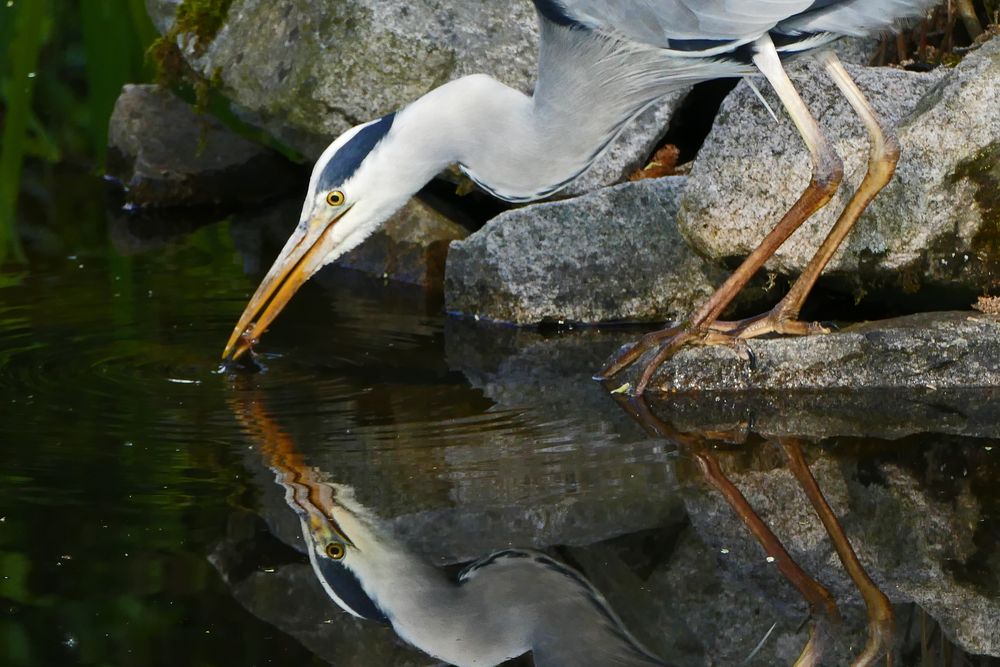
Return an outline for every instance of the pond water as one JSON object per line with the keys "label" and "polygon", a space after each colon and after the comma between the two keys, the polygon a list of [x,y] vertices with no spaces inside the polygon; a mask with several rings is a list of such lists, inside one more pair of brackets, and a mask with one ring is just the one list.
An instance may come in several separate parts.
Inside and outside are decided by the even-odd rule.
{"label": "pond water", "polygon": [[[844,664],[862,652],[868,637],[865,603],[837,556],[837,529],[823,528],[804,490],[809,481],[790,463],[800,451],[869,576],[891,601],[896,622],[887,639],[901,665],[998,665],[1000,653],[1000,435],[996,392],[909,396],[680,397],[646,412],[588,379],[601,360],[635,331],[521,332],[446,318],[436,297],[333,270],[305,287],[263,341],[258,368],[221,368],[218,356],[235,320],[294,219],[282,208],[235,216],[126,217],[107,201],[98,181],[62,172],[52,177],[47,206],[26,209],[28,267],[0,282],[0,665],[432,665],[461,658],[493,664],[533,646],[536,664],[652,664],[647,652],[673,664],[791,664],[814,632],[829,664]],[[787,574],[824,604],[835,599],[842,622],[814,614]],[[389,615],[393,627],[344,613],[329,592],[357,611]],[[741,497],[759,514],[756,541],[738,515],[753,522]]]}

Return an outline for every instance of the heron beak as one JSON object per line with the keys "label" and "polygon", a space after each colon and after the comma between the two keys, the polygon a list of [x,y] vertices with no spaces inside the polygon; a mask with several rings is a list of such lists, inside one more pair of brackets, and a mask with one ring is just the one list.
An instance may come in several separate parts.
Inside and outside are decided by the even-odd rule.
{"label": "heron beak", "polygon": [[347,207],[337,215],[327,221],[323,215],[314,215],[305,226],[298,226],[280,253],[243,312],[228,341],[222,355],[223,359],[236,360],[252,348],[296,292],[324,263],[324,259],[332,247],[331,236],[335,224],[351,207]]}

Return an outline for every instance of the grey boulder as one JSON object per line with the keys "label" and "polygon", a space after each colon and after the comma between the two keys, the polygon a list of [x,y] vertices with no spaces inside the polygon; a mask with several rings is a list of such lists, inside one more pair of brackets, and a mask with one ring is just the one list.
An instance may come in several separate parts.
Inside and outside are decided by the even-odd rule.
{"label": "grey boulder", "polygon": [[[536,27],[531,3],[448,2],[435,0],[402,3],[377,0],[314,3],[291,0],[234,0],[220,31],[200,55],[189,47],[184,55],[194,69],[210,79],[216,74],[223,92],[255,120],[307,155],[316,157],[329,140],[355,124],[373,119],[400,107],[433,88],[461,75],[485,71],[517,89],[530,89],[534,72]],[[174,3],[169,0],[146,0],[152,16],[163,16]],[[162,20],[158,26],[162,31],[170,25]]]}
{"label": "grey boulder", "polygon": [[705,262],[686,245],[674,224],[678,197],[685,183],[685,177],[668,177],[627,183],[568,200],[534,205],[502,213],[466,240],[453,244],[446,269],[445,292],[447,310],[478,318],[524,324],[545,321],[595,322],[621,320],[664,320],[685,313],[709,296],[726,272]]}
{"label": "grey boulder", "polygon": [[441,290],[447,254],[450,242],[465,238],[468,234],[464,227],[449,219],[415,197],[358,247],[337,260],[336,264],[342,267],[357,270],[388,280],[415,285],[428,289]]}
{"label": "grey boulder", "polygon": [[227,203],[236,205],[259,202],[291,191],[299,182],[299,169],[275,152],[236,135],[211,116],[197,114],[189,105],[168,90],[155,85],[126,85],[116,103],[109,124],[108,176],[123,186],[127,203],[136,206],[172,206]]}
{"label": "grey boulder", "polygon": [[[827,269],[827,281],[862,297],[868,291],[881,288],[895,295],[933,289],[958,290],[964,307],[972,296],[1000,286],[1000,249],[996,198],[1000,142],[1000,40],[994,39],[965,58],[955,69],[921,74],[892,69],[848,68],[881,116],[896,126],[903,152],[895,178],[871,205]],[[744,83],[727,99],[694,166],[678,215],[679,227],[698,252],[716,261],[747,255],[797,198],[810,177],[809,159],[800,138],[785,113],[775,122]],[[862,125],[822,71],[809,67],[792,72],[794,82],[845,162],[845,181],[830,204],[801,227],[767,264],[769,270],[792,276],[802,271],[867,168],[868,142]],[[772,107],[781,110],[773,93],[764,92]]]}
{"label": "grey boulder", "polygon": [[[969,312],[923,314],[857,325],[836,333],[798,338],[759,339],[748,342],[748,352],[741,354],[726,346],[696,347],[682,350],[660,367],[648,388],[662,392],[737,391],[916,389],[939,389],[1000,386],[1000,320],[987,315]],[[638,365],[617,381],[634,383],[639,373]]]}

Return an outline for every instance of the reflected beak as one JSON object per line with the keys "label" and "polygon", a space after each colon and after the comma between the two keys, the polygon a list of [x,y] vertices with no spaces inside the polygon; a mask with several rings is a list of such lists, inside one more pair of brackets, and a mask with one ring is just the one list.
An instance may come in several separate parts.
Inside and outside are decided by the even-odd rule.
{"label": "reflected beak", "polygon": [[305,227],[299,225],[289,239],[246,307],[231,335],[223,352],[222,359],[236,360],[252,348],[300,287],[324,265],[324,259],[332,248],[331,234],[337,220],[345,214],[350,207],[345,207],[337,216],[329,220],[324,220],[318,215],[311,218]]}

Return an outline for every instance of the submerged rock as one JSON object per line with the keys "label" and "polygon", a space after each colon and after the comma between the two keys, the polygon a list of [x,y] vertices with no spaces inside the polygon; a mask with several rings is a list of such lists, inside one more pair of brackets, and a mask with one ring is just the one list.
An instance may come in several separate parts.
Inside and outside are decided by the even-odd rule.
{"label": "submerged rock", "polygon": [[[966,306],[973,297],[1000,285],[1000,219],[995,195],[999,182],[996,167],[1000,150],[1000,39],[995,39],[966,57],[955,69],[921,74],[892,69],[848,67],[879,113],[896,127],[903,151],[896,177],[870,206],[827,269],[825,280],[860,296],[878,290],[894,294],[953,290],[952,306]],[[726,100],[693,169],[677,219],[683,233],[699,252],[717,262],[747,255],[791,205],[807,184],[811,169],[802,141],[785,113],[775,122],[744,83]],[[867,168],[868,140],[862,124],[822,71],[814,67],[793,71],[793,80],[845,162],[845,182],[828,206],[803,225],[767,264],[769,270],[789,275],[799,274],[817,248]],[[781,108],[773,93],[764,92],[774,109]]]}
{"label": "submerged rock", "polygon": [[123,185],[127,203],[138,207],[257,203],[288,192],[300,186],[301,171],[277,153],[236,135],[211,116],[198,114],[185,102],[168,90],[155,85],[126,85],[116,103],[109,125],[108,175]]}
{"label": "submerged rock", "polygon": [[[759,339],[748,341],[750,355],[738,355],[733,349],[723,346],[685,348],[659,368],[649,386],[650,390],[668,392],[845,389],[941,389],[961,387],[1000,387],[1000,319],[978,313],[957,312],[922,314],[856,325],[839,332],[798,338]],[[635,383],[640,369],[632,368],[620,380]]]}
{"label": "submerged rock", "polygon": [[685,177],[667,177],[623,184],[574,199],[533,205],[503,213],[469,238],[453,245],[446,272],[446,307],[449,311],[475,317],[524,324],[545,321],[595,322],[621,320],[664,320],[686,313],[709,296],[727,274],[704,261],[685,244],[674,223],[678,196],[686,181]]}

